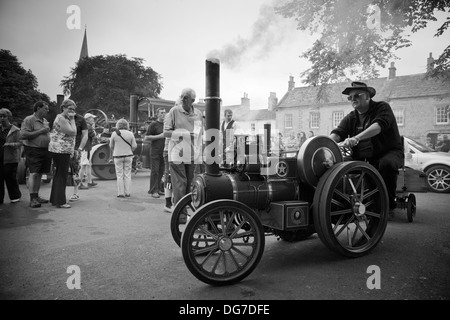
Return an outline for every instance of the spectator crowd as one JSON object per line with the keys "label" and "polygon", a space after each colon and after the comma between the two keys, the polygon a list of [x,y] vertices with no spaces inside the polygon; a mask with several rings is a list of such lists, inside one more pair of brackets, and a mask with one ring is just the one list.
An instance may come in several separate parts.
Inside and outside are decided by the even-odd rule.
{"label": "spectator crowd", "polygon": [[[25,165],[29,173],[27,186],[29,193],[30,208],[39,208],[44,204],[49,203],[57,208],[67,209],[80,199],[79,190],[94,188],[97,184],[92,177],[92,150],[95,145],[106,141],[95,133],[96,116],[88,112],[83,116],[77,113],[77,105],[73,100],[67,99],[61,103],[59,112],[51,126],[47,118],[49,107],[45,101],[37,101],[33,107],[33,113],[24,119],[20,128],[12,123],[12,112],[5,108],[0,108],[0,204],[3,204],[6,190],[12,204],[21,201],[22,196],[17,179],[18,166],[21,157],[25,157]],[[150,177],[148,195],[154,198],[165,197],[164,211],[171,214],[174,205],[185,195],[190,192],[190,186],[195,174],[204,172],[204,165],[197,158],[203,154],[203,142],[204,117],[201,111],[193,106],[197,95],[193,89],[187,88],[182,90],[181,95],[169,112],[162,108],[156,109],[156,121],[149,122],[143,138],[143,143],[150,143]],[[137,147],[136,139],[127,121],[123,118],[116,121],[116,126],[107,140],[110,151],[110,163],[114,163],[117,180],[117,198],[131,197],[134,153]],[[237,126],[232,110],[226,109],[220,128],[222,146],[220,150],[224,168],[235,160],[229,154],[236,146],[234,136]],[[279,150],[289,152],[298,151],[306,140],[314,136],[314,132],[292,131],[286,139],[280,132],[277,138],[271,137],[273,144],[278,146]],[[361,96],[367,95],[367,100],[360,103],[368,110],[373,103],[371,99],[375,90],[357,82],[358,86],[347,88],[344,94],[358,92],[349,96],[349,101],[355,104]],[[53,172],[53,178],[49,200],[40,196],[41,175]],[[433,151],[450,152],[450,141],[447,135],[443,135],[442,140],[435,144],[427,137],[426,145]],[[332,136],[336,141],[343,141],[350,134],[342,128],[334,130]],[[185,145],[182,140],[188,140],[192,152],[182,155]],[[66,198],[66,187],[73,188],[72,196]],[[179,130],[189,134],[188,138],[178,135]],[[354,137],[363,131],[359,130],[351,133]],[[360,140],[358,135],[353,144],[356,146]]]}

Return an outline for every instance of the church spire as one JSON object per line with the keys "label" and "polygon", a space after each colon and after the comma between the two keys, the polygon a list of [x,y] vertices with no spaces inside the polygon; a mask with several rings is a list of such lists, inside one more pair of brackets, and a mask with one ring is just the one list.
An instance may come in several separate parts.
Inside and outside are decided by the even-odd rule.
{"label": "church spire", "polygon": [[87,26],[85,26],[85,31],[82,46],[79,60],[80,62],[83,58],[87,58],[88,56],[87,36]]}

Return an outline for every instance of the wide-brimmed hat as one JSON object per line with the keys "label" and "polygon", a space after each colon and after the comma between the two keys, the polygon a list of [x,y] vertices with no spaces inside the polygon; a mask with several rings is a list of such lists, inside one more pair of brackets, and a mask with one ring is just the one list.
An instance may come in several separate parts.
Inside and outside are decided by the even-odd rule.
{"label": "wide-brimmed hat", "polygon": [[90,113],[86,113],[84,116],[85,119],[87,119],[91,117],[94,118],[96,118],[96,116]]}
{"label": "wide-brimmed hat", "polygon": [[362,82],[352,82],[351,85],[351,87],[347,87],[342,93],[342,94],[349,95],[350,92],[357,89],[365,91],[369,93],[370,98],[374,97],[376,93],[376,90],[372,87],[366,86],[368,85]]}

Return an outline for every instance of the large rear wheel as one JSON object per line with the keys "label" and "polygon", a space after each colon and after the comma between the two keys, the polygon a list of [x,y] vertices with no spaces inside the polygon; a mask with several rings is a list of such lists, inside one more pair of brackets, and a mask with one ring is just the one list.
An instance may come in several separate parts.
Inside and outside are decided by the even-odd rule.
{"label": "large rear wheel", "polygon": [[388,221],[387,217],[389,208],[387,191],[384,182],[376,169],[368,163],[357,161],[339,163],[321,177],[314,196],[313,209],[313,215],[317,233],[324,244],[333,251],[348,257],[358,257],[366,254],[378,244],[384,234]]}

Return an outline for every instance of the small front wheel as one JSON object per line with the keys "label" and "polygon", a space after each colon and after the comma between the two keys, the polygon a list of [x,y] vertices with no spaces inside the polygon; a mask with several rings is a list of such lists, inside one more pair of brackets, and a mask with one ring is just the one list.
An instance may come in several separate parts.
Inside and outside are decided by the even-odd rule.
{"label": "small front wheel", "polygon": [[257,215],[247,206],[239,202],[231,200],[217,200],[208,203],[199,208],[189,221],[182,235],[181,247],[184,260],[188,268],[195,277],[208,284],[218,286],[229,285],[240,281],[246,277],[255,269],[261,258],[264,250],[265,238],[263,227]]}

